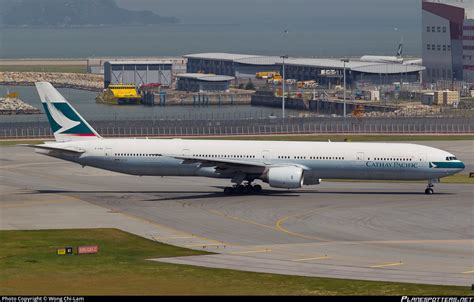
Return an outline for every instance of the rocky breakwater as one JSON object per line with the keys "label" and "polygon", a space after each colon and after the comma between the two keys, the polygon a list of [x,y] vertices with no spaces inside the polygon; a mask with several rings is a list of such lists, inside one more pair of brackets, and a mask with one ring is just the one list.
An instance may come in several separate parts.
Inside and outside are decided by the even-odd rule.
{"label": "rocky breakwater", "polygon": [[407,117],[428,116],[438,116],[441,112],[440,107],[416,104],[401,104],[398,109],[390,112],[365,112],[363,116],[370,117]]}
{"label": "rocky breakwater", "polygon": [[17,98],[0,98],[0,115],[5,115],[28,114],[41,114],[41,111],[37,108],[25,103],[19,99]]}
{"label": "rocky breakwater", "polygon": [[37,82],[45,81],[50,82],[57,88],[70,88],[94,91],[101,91],[103,87],[103,76],[99,75],[89,74],[67,73],[33,72],[0,72],[0,85],[7,85],[30,86]]}

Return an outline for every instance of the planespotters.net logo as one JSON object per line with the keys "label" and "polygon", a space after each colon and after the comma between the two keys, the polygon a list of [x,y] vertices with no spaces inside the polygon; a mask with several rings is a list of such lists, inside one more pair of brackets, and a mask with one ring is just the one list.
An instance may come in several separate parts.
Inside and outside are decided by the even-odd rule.
{"label": "planespotters.net logo", "polygon": [[412,297],[404,296],[401,298],[401,302],[474,302],[474,297]]}

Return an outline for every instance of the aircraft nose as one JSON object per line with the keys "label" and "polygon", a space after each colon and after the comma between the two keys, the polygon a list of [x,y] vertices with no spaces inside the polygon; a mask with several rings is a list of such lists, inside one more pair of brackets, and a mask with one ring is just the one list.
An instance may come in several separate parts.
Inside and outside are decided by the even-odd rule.
{"label": "aircraft nose", "polygon": [[460,164],[460,168],[459,166],[460,170],[464,170],[466,166],[465,166],[464,162],[461,161]]}

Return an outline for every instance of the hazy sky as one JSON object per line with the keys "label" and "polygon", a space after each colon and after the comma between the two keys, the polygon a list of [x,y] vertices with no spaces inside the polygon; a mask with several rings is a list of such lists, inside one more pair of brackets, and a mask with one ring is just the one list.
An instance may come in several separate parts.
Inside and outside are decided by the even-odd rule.
{"label": "hazy sky", "polygon": [[[285,53],[297,56],[320,56],[324,57],[370,55],[394,55],[402,35],[405,45],[404,53],[408,56],[421,56],[421,0],[116,0],[120,7],[136,10],[151,10],[162,16],[173,16],[179,18],[180,24],[137,27],[107,27],[96,29],[15,29],[4,30],[5,42],[0,56],[11,57],[20,57],[37,56],[41,57],[68,56],[78,57],[119,55],[123,56],[132,55],[150,56],[155,55],[178,55],[201,52],[226,52],[273,55]],[[283,35],[284,30],[288,30],[288,35]]]}
{"label": "hazy sky", "polygon": [[396,27],[401,29],[409,27],[421,27],[421,0],[415,0],[116,0],[120,6],[130,9],[148,9],[164,16],[176,16],[184,23],[232,23],[271,24],[297,28],[301,26],[307,26],[308,22],[313,19],[323,20],[330,26],[350,26],[363,28],[369,26]]}
{"label": "hazy sky", "polygon": [[[316,54],[329,55],[323,51],[327,46],[335,47],[344,52],[344,48],[348,49],[347,53],[358,52],[374,52],[390,54],[395,52],[397,45],[403,35],[405,43],[405,52],[411,54],[418,53],[421,48],[421,0],[116,0],[119,5],[127,9],[144,10],[151,10],[162,16],[174,16],[180,19],[181,24],[237,24],[240,33],[252,33],[252,35],[261,35],[262,43],[271,31],[281,32],[288,28],[289,34],[289,41],[293,44],[299,44],[310,43],[304,40],[319,39],[311,43],[320,45]],[[224,27],[216,27],[215,31],[224,29]],[[270,43],[269,48],[275,48],[274,43]]]}

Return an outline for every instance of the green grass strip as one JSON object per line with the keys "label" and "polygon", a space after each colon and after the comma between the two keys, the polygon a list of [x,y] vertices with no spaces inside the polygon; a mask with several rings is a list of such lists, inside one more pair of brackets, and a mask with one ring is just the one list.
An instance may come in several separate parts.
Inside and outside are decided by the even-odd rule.
{"label": "green grass strip", "polygon": [[[436,296],[459,296],[474,295],[469,287],[427,285],[304,277],[246,272],[153,262],[145,260],[152,258],[202,255],[206,253],[172,246],[152,241],[114,229],[85,229],[81,230],[4,231],[0,231],[0,295],[171,295],[175,294],[188,295],[387,295]],[[56,256],[56,249],[68,246],[76,247],[82,245],[99,245],[100,250],[99,254],[65,256]]]}

